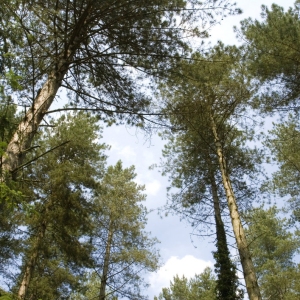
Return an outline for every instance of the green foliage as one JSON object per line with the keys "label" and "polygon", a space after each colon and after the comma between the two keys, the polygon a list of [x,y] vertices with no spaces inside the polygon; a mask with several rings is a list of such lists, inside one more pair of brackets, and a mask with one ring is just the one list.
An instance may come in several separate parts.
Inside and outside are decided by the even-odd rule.
{"label": "green foliage", "polygon": [[0,296],[0,300],[12,300],[13,298],[9,295],[3,295],[5,296]]}
{"label": "green foliage", "polygon": [[16,107],[12,102],[10,97],[5,94],[4,90],[4,86],[0,86],[0,156],[2,161],[2,157],[5,152],[7,144],[10,140],[14,131],[16,130],[16,125],[18,121],[18,120],[16,116]]}
{"label": "green foliage", "polygon": [[273,159],[278,164],[279,170],[272,174],[272,180],[268,182],[267,189],[271,192],[279,193],[279,197],[290,196],[289,203],[294,215],[295,219],[299,221],[300,219],[300,167],[299,163],[300,159],[300,142],[299,144],[300,130],[298,115],[290,115],[287,121],[278,124],[274,124],[274,129],[268,132],[270,135],[266,137],[265,145],[269,148]]}
{"label": "green foliage", "polygon": [[23,197],[22,193],[11,188],[5,183],[0,183],[0,201],[1,205],[4,205],[5,204],[8,209],[8,210],[12,210],[19,204],[20,204]]}
{"label": "green foliage", "polygon": [[[21,272],[13,290],[17,293],[20,283],[25,280],[25,270],[31,264],[31,272],[26,297],[35,300],[68,297],[72,291],[79,290],[87,285],[80,280],[85,269],[95,267],[100,273],[103,266],[103,251],[109,228],[114,232],[111,255],[109,259],[109,283],[113,288],[112,299],[117,299],[117,294],[134,296],[144,299],[141,293],[141,287],[145,285],[139,271],[154,271],[158,265],[158,253],[153,247],[157,240],[149,238],[145,230],[147,209],[139,203],[145,199],[144,188],[133,181],[136,175],[133,167],[123,169],[121,161],[114,167],[109,167],[105,173],[104,166],[106,157],[102,152],[107,149],[105,145],[98,143],[100,128],[97,123],[99,119],[84,113],[70,114],[49,122],[50,126],[42,130],[34,142],[37,146],[30,152],[20,174],[19,180],[22,180],[22,195],[4,184],[0,186],[4,205],[12,210],[17,208],[20,213],[19,217],[9,224],[26,228],[26,233],[16,237],[20,238],[22,261]],[[9,234],[3,242],[3,254],[12,251]]]}
{"label": "green foliage", "polygon": [[[162,136],[169,141],[164,150],[163,155],[166,159],[162,166],[164,175],[169,175],[171,186],[176,192],[171,194],[171,200],[167,208],[179,214],[199,230],[199,235],[205,228],[210,233],[216,232],[217,239],[216,243],[217,249],[214,253],[216,260],[217,286],[219,299],[238,299],[243,297],[243,292],[238,290],[238,282],[234,266],[230,259],[223,222],[221,216],[228,222],[228,213],[225,193],[217,149],[217,138],[223,152],[227,173],[240,209],[251,205],[251,200],[256,199],[256,189],[248,186],[249,181],[255,182],[259,169],[260,155],[259,151],[250,149],[246,145],[247,139],[251,139],[254,132],[241,122],[240,116],[245,113],[248,100],[253,92],[244,66],[240,64],[242,57],[242,50],[235,47],[226,47],[220,43],[207,53],[193,53],[194,61],[182,61],[180,67],[174,70],[179,74],[171,77],[161,85],[161,92],[165,105],[165,112],[169,117],[171,130],[163,133]],[[218,139],[213,131],[216,127]],[[238,129],[236,123],[241,125]]]}
{"label": "green foliage", "polygon": [[272,300],[282,299],[285,300],[299,299],[300,293],[300,287],[299,283],[300,275],[300,269],[294,260],[300,246],[300,242],[298,232],[293,232],[289,220],[279,216],[279,211],[276,207],[272,207],[265,211],[261,207],[248,212],[245,217],[248,224],[247,232],[250,249],[256,269],[261,290],[264,298]]}
{"label": "green foliage", "polygon": [[[2,60],[2,72],[7,74],[13,89],[25,88],[20,97],[20,103],[30,105],[50,73],[69,71],[63,85],[68,91],[71,106],[95,109],[110,123],[120,118],[129,123],[141,123],[143,118],[139,113],[148,111],[150,100],[148,96],[142,92],[140,79],[148,75],[163,75],[171,62],[176,61],[178,57],[188,53],[189,48],[182,37],[190,36],[205,36],[207,32],[201,32],[193,25],[193,21],[202,19],[204,23],[214,24],[216,15],[223,14],[239,13],[229,1],[205,1],[205,3],[195,0],[184,1],[172,0],[143,0],[135,1],[121,0],[113,3],[109,0],[92,2],[84,0],[77,1],[63,0],[49,2],[47,6],[39,1],[15,1],[3,0],[0,9],[1,15],[7,16],[0,24],[0,52]],[[178,28],[184,24],[185,31]],[[21,13],[26,11],[26,17]],[[10,60],[5,59],[9,54]]]}
{"label": "green foliage", "polygon": [[[251,96],[251,87],[245,75],[244,67],[239,64],[241,54],[239,49],[220,44],[206,54],[196,53],[192,56],[196,61],[187,62],[182,60],[180,68],[176,69],[178,76],[172,76],[160,87],[165,106],[164,112],[168,115],[172,129],[163,133],[163,138],[169,141],[162,154],[167,159],[163,164],[163,174],[169,175],[172,187],[183,190],[177,194],[173,195],[173,203],[179,203],[178,212],[181,208],[180,203],[187,212],[182,215],[189,215],[189,209],[194,215],[203,212],[206,218],[210,207],[205,208],[206,203],[211,199],[211,187],[212,179],[210,174],[212,172],[218,187],[219,199],[225,198],[224,190],[220,188],[221,181],[215,144],[215,139],[211,127],[210,113],[216,122],[219,136],[226,160],[228,172],[231,178],[238,199],[239,193],[250,200],[253,195],[246,185],[245,178],[254,180],[260,159],[259,151],[249,149],[246,145],[247,139],[251,139],[253,132],[246,127],[244,132],[232,125],[237,122],[240,115],[245,112],[247,99]],[[177,209],[175,204],[171,208]]]}
{"label": "green foliage", "polygon": [[[67,299],[70,295],[72,290],[79,288],[80,280],[83,272],[78,272],[78,269],[67,264],[66,261],[71,260],[67,255],[65,256],[59,254],[59,248],[51,247],[48,252],[48,257],[40,258],[36,265],[34,275],[30,282],[30,286],[27,293],[26,299],[42,300],[59,299]],[[51,253],[55,253],[56,257],[50,257]]]}
{"label": "green foliage", "polygon": [[11,70],[9,70],[5,75],[6,81],[7,79],[7,84],[14,90],[22,90],[23,88],[20,84],[19,82],[21,81],[22,77],[18,75],[17,75]]}
{"label": "green foliage", "polygon": [[296,1],[294,7],[285,12],[283,8],[273,3],[271,10],[265,6],[262,7],[262,11],[263,21],[248,19],[242,22],[241,34],[247,43],[247,53],[249,60],[248,68],[252,75],[260,80],[259,85],[266,84],[262,91],[262,95],[257,103],[255,103],[257,108],[267,111],[282,107],[293,108],[298,102],[300,92],[299,77],[299,65],[300,31],[300,23],[299,16],[300,10],[299,1]]}
{"label": "green foliage", "polygon": [[216,285],[217,300],[238,300],[244,298],[244,291],[241,289],[239,289],[239,284],[236,272],[236,268],[230,258],[230,255],[227,243],[226,235],[224,225],[216,221],[217,230],[217,242],[216,240],[217,251],[213,252],[213,255],[216,262],[215,265],[215,273],[217,274]]}
{"label": "green foliage", "polygon": [[[23,260],[22,271],[19,278],[19,285],[25,278],[25,270],[28,265],[32,265],[32,272],[27,295],[29,299],[52,299],[68,296],[72,290],[77,288],[83,267],[90,267],[92,263],[91,255],[92,247],[86,238],[92,229],[91,220],[92,206],[91,199],[100,179],[104,172],[104,165],[106,157],[103,152],[107,147],[103,144],[97,143],[100,137],[98,119],[85,113],[81,113],[74,115],[69,114],[50,122],[51,129],[47,128],[43,130],[35,141],[39,146],[35,152],[28,156],[29,161],[23,169],[22,176],[25,181],[23,190],[28,200],[23,206],[23,219],[21,225],[26,226],[27,235],[23,237]],[[15,288],[19,289],[18,282]]]}
{"label": "green foliage", "polygon": [[[217,163],[212,161],[214,154],[212,149],[214,141],[212,137],[206,139],[206,144],[201,144],[202,138],[193,132],[187,131],[176,135],[176,139],[170,135],[170,139],[164,151],[164,156],[168,160],[163,166],[164,172],[169,175],[172,180],[172,187],[175,187],[180,192],[172,193],[172,202],[168,204],[168,209],[178,214],[183,218],[187,219],[198,232],[198,234],[202,234],[205,228],[211,232],[216,232],[216,245],[217,249],[214,253],[214,257],[216,261],[215,268],[217,276],[217,281],[218,299],[238,299],[242,298],[242,292],[237,293],[238,287],[238,282],[235,267],[231,261],[226,239],[226,235],[221,217],[220,206],[224,207],[225,203],[224,200],[219,200],[225,198],[220,184],[221,179],[217,171]],[[246,192],[242,180],[236,178],[234,173],[233,180],[235,183],[240,182],[240,189],[237,194]],[[237,167],[231,158],[229,161],[233,174]],[[218,195],[212,196],[212,189],[215,188]],[[225,214],[225,209],[223,209],[223,217]],[[197,146],[201,145],[201,151]],[[215,227],[211,226],[215,223]],[[213,205],[214,211],[212,209]]]}
{"label": "green foliage", "polygon": [[0,300],[14,300],[13,297],[13,295],[9,293],[6,292],[0,288]]}
{"label": "green foliage", "polygon": [[[262,112],[294,110],[294,114],[282,119],[280,123],[274,125],[274,129],[265,138],[264,145],[269,148],[271,158],[278,166],[278,170],[272,174],[272,178],[264,185],[264,190],[282,197],[290,197],[285,205],[285,210],[291,210],[293,217],[293,221],[299,220],[299,173],[299,118],[297,111],[299,104],[300,87],[299,82],[299,45],[300,26],[299,15],[300,11],[299,1],[295,1],[295,5],[287,11],[274,3],[270,9],[264,6],[262,10],[263,21],[249,19],[242,22],[241,32],[247,43],[248,69],[260,87],[260,92],[254,103]],[[279,217],[278,210],[274,208],[264,211],[260,208],[249,213],[251,219],[249,227],[250,246],[259,276],[259,280],[263,295],[267,299],[299,299],[299,266],[293,261],[299,247],[299,241],[297,236],[290,226],[288,221]]]}
{"label": "green foliage", "polygon": [[14,258],[18,251],[18,243],[15,238],[19,215],[18,211],[24,200],[24,196],[20,190],[19,184],[8,179],[7,174],[3,174],[2,169],[2,162],[8,141],[11,139],[13,132],[16,128],[17,117],[16,116],[16,106],[11,102],[11,98],[4,93],[4,86],[0,86],[0,171],[3,181],[0,182],[0,273],[5,273],[8,267],[11,262],[10,259]]}
{"label": "green foliage", "polygon": [[[98,274],[96,272],[92,272],[92,273],[86,275],[83,281],[84,281],[83,287],[81,286],[79,292],[75,292],[71,295],[70,299],[73,300],[91,300],[96,299],[99,294],[100,287],[101,285],[101,281]],[[118,300],[118,297],[111,295],[114,293],[110,293],[109,288],[106,294],[106,300]]]}
{"label": "green foliage", "polygon": [[[113,295],[118,296],[118,295],[142,299],[146,298],[142,294],[142,288],[145,284],[141,276],[141,271],[155,271],[158,267],[158,261],[159,257],[157,251],[154,247],[157,242],[155,238],[150,238],[148,233],[144,229],[146,222],[147,208],[140,203],[145,200],[144,187],[139,185],[134,182],[136,176],[133,166],[124,169],[120,160],[115,166],[109,166],[99,186],[99,193],[98,197],[94,199],[94,218],[93,220],[95,228],[93,239],[93,244],[95,248],[94,255],[95,268],[101,279],[107,278],[106,283],[109,288],[114,291]],[[105,270],[106,261],[109,269]],[[109,255],[107,250],[109,247],[110,250]]]}
{"label": "green foliage", "polygon": [[190,300],[199,300],[197,299],[206,300],[217,300],[216,287],[216,281],[211,269],[207,267],[201,274],[197,275],[193,278],[188,280],[184,275],[181,279],[177,274],[173,279],[173,283],[172,281],[169,288],[164,288],[160,294],[156,299],[161,300],[183,300],[181,299]]}

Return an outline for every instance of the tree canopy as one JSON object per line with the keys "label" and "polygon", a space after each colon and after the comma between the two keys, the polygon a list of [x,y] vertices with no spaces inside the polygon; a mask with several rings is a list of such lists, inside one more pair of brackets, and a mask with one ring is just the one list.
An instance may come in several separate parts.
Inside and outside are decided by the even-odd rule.
{"label": "tree canopy", "polygon": [[[172,282],[154,299],[165,300],[185,299],[236,300],[244,297],[237,274],[241,265],[249,300],[295,300],[299,298],[299,238],[298,225],[300,218],[299,183],[299,69],[300,1],[296,0],[294,6],[286,10],[276,4],[262,7],[262,21],[247,18],[236,31],[243,44],[239,47],[201,43],[201,39],[208,36],[207,29],[227,14],[240,13],[231,0],[161,0],[140,1],[134,0],[58,0],[45,2],[40,0],[1,0],[0,8],[0,281],[7,283],[7,291],[0,289],[0,299],[36,300],[45,299],[147,299],[145,273],[157,270],[160,262],[155,240],[146,230],[148,210],[143,202],[146,198],[144,185],[140,185],[134,166],[126,167],[116,156],[114,165],[106,166],[108,146],[101,142],[101,126],[106,125],[133,125],[145,131],[153,124],[165,141],[161,170],[169,179],[167,210],[178,214],[192,225],[194,236],[212,237],[216,249],[212,253],[215,260],[215,271],[208,269],[191,279],[175,276]],[[284,208],[258,206],[261,199],[279,202]],[[275,123],[263,126],[261,120],[269,115]],[[234,261],[232,249],[236,249],[238,256]]]}
{"label": "tree canopy", "polygon": [[92,236],[94,248],[93,255],[94,265],[94,269],[100,280],[99,295],[99,300],[105,300],[107,295],[126,297],[130,299],[147,299],[143,293],[143,289],[146,285],[141,275],[148,271],[154,271],[158,268],[159,260],[158,252],[154,245],[158,242],[155,238],[151,238],[144,228],[147,220],[147,209],[141,202],[145,200],[144,187],[133,182],[136,176],[133,166],[124,169],[120,160],[116,165],[108,168],[99,186],[99,194],[94,200],[94,214],[93,218],[94,226],[94,231]]}
{"label": "tree canopy", "polygon": [[170,288],[163,288],[162,292],[161,292],[158,297],[159,298],[155,297],[156,300],[182,300],[180,299],[193,300],[199,299],[208,300],[217,300],[216,290],[215,289],[216,285],[215,278],[210,268],[206,268],[201,274],[197,275],[196,274],[194,278],[188,279],[182,275],[181,279],[177,274],[170,283]]}
{"label": "tree canopy", "polygon": [[250,18],[243,21],[241,28],[240,36],[245,42],[247,49],[248,62],[249,64],[248,68],[254,77],[258,78],[261,92],[258,96],[259,102],[255,102],[257,107],[265,111],[295,109],[298,105],[300,88],[299,83],[299,37],[300,31],[299,8],[299,1],[295,1],[294,7],[286,11],[278,5],[273,4],[270,10],[267,6],[262,6],[262,11],[263,21],[254,20]]}
{"label": "tree canopy", "polygon": [[295,261],[295,257],[300,247],[299,233],[292,230],[293,227],[289,220],[279,215],[279,209],[272,207],[266,210],[260,207],[248,212],[246,216],[246,220],[248,224],[247,234],[250,248],[262,293],[264,298],[273,300],[278,299],[298,299],[300,291],[299,288],[299,278],[300,274],[299,266]]}
{"label": "tree canopy", "polygon": [[214,19],[214,11],[219,12],[224,11],[232,12],[232,5],[227,1],[209,1],[201,2],[197,0],[182,1],[172,0],[131,1],[127,0],[112,1],[77,0],[79,1],[65,0],[44,2],[32,0],[24,1],[1,1],[1,12],[10,19],[4,19],[0,33],[3,73],[10,74],[18,84],[15,88],[20,104],[29,108],[8,145],[2,167],[6,172],[11,172],[16,176],[16,168],[22,164],[26,151],[30,146],[37,129],[53,103],[54,99],[58,99],[58,89],[63,88],[67,89],[69,104],[74,109],[96,110],[102,118],[112,121],[123,119],[132,124],[141,122],[141,113],[149,113],[150,98],[141,89],[139,78],[150,75],[158,75],[166,72],[171,61],[175,61],[187,51],[188,47],[182,38],[202,35],[192,22],[199,18],[212,23]]}
{"label": "tree canopy", "polygon": [[[192,212],[189,216],[193,222],[197,223],[197,216],[202,214],[198,223],[209,222],[208,217],[215,216],[219,249],[215,257],[220,259],[225,257],[221,253],[229,253],[224,243],[226,236],[221,236],[223,225],[221,220],[219,197],[227,199],[227,205],[240,256],[247,288],[250,299],[260,299],[255,273],[240,217],[240,210],[238,206],[244,204],[251,199],[251,192],[246,183],[246,175],[249,175],[248,180],[256,173],[256,153],[245,146],[245,138],[241,129],[235,126],[240,120],[247,107],[247,102],[252,94],[252,87],[248,78],[244,65],[240,63],[242,51],[235,47],[226,47],[220,43],[206,53],[196,53],[192,56],[196,59],[190,62],[182,61],[181,67],[176,69],[178,76],[171,76],[161,87],[161,95],[165,102],[165,110],[170,122],[171,131],[170,136],[170,144],[164,153],[167,157],[166,172],[170,172],[173,186],[182,190],[173,199],[183,207],[183,212]],[[236,288],[233,267],[228,261],[221,267],[219,259],[216,264],[218,270],[223,270],[225,279],[230,273],[232,278],[225,286],[220,282],[219,287],[229,299],[237,294],[233,290]],[[232,284],[231,293],[224,291]],[[241,200],[237,198],[238,193],[242,195]],[[197,205],[199,210],[193,214]],[[226,268],[226,263],[228,272],[225,276]],[[213,198],[213,204],[209,199]],[[211,213],[213,207],[215,212]]]}

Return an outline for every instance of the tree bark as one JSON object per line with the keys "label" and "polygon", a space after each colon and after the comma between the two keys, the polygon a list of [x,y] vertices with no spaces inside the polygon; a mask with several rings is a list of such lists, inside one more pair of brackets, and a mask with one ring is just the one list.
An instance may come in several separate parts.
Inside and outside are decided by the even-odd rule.
{"label": "tree bark", "polygon": [[45,222],[44,221],[37,237],[35,249],[34,248],[33,252],[30,257],[29,261],[26,265],[25,270],[23,277],[18,293],[18,299],[22,300],[25,299],[31,279],[35,268],[39,253],[39,248],[43,239],[45,235],[46,227],[47,226]]}
{"label": "tree bark", "polygon": [[61,86],[62,80],[67,70],[63,71],[65,72],[50,75],[48,79],[40,91],[38,95],[35,99],[34,103],[20,123],[10,142],[7,147],[6,154],[3,161],[2,166],[3,173],[7,172],[11,173],[14,178],[16,174],[17,167],[21,165],[24,159],[27,150],[30,146],[33,138],[45,114],[53,102],[55,96],[60,86]]}
{"label": "tree bark", "polygon": [[210,176],[210,180],[211,188],[213,199],[214,212],[216,225],[216,243],[217,251],[212,253],[215,259],[215,270],[217,274],[216,288],[218,292],[219,299],[226,300],[230,300],[237,299],[238,293],[238,284],[236,272],[236,269],[230,258],[230,253],[228,247],[226,234],[224,224],[221,215],[220,203],[220,199],[218,193],[218,188],[215,177],[215,173],[212,167],[212,161],[209,156],[208,160]]}
{"label": "tree bark", "polygon": [[217,155],[218,157],[219,165],[222,177],[222,180],[225,191],[234,233],[238,249],[243,270],[246,287],[248,294],[250,300],[260,300],[262,299],[257,281],[256,275],[254,267],[248,247],[245,234],[240,218],[237,205],[236,200],[227,169],[225,160],[221,144],[219,140],[217,129],[214,119],[212,115],[210,115],[211,125],[212,131],[214,136]]}
{"label": "tree bark", "polygon": [[81,39],[82,35],[87,31],[87,26],[86,22],[93,7],[93,1],[89,1],[86,8],[74,26],[74,30],[66,35],[70,38],[60,42],[66,46],[66,49],[59,49],[57,56],[53,55],[53,66],[50,66],[52,70],[49,74],[47,79],[33,102],[31,107],[19,125],[7,147],[2,164],[2,174],[0,181],[4,181],[4,176],[10,173],[15,179],[18,168],[22,163],[41,122],[42,122],[43,118],[53,102],[58,90],[61,86],[64,77],[67,73],[76,51],[82,42]]}
{"label": "tree bark", "polygon": [[[216,224],[224,227],[224,225],[221,216],[220,203],[218,193],[217,185],[215,179],[214,173],[212,169],[212,166],[211,161],[209,161],[209,165],[210,171],[209,169],[210,174],[210,178],[211,188],[213,199],[214,212]],[[218,225],[216,230],[217,234],[217,239],[218,237]],[[210,160],[210,158],[208,159]]]}
{"label": "tree bark", "polygon": [[110,222],[108,233],[107,243],[106,246],[104,260],[103,269],[101,279],[101,284],[100,289],[99,300],[105,300],[106,296],[105,292],[106,290],[107,279],[109,268],[109,264],[111,248],[113,236],[113,229],[112,222]]}

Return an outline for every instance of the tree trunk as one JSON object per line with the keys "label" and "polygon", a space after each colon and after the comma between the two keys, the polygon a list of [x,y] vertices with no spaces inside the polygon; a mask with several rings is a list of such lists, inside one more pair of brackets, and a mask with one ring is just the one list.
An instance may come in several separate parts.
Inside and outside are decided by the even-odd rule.
{"label": "tree trunk", "polygon": [[[224,227],[224,225],[221,216],[220,203],[219,199],[217,186],[214,173],[212,169],[211,159],[209,158],[209,165],[210,171],[209,169],[210,175],[210,180],[211,188],[213,199],[214,212],[216,224],[217,224]],[[217,234],[217,239],[218,237],[218,229],[216,230]]]}
{"label": "tree trunk", "polygon": [[39,248],[43,239],[45,235],[46,228],[46,224],[44,221],[37,237],[35,249],[34,249],[32,254],[31,255],[28,263],[26,264],[25,271],[18,293],[18,299],[22,300],[25,299],[28,289],[36,264],[37,259],[39,254]]}
{"label": "tree trunk", "polygon": [[18,299],[25,299],[26,294],[28,289],[31,278],[36,264],[36,262],[38,255],[38,250],[36,249],[33,253],[25,269],[25,272],[19,289],[18,294]]}
{"label": "tree trunk", "polygon": [[218,158],[222,179],[223,184],[225,191],[231,219],[232,224],[243,270],[244,276],[245,281],[248,294],[250,300],[260,300],[262,299],[257,281],[256,275],[253,263],[250,254],[248,247],[244,230],[241,222],[235,197],[229,176],[227,172],[226,162],[224,157],[222,148],[221,144],[219,140],[217,129],[214,119],[212,115],[210,115],[211,122],[211,126],[215,141],[216,150]]}
{"label": "tree trunk", "polygon": [[68,71],[76,51],[82,42],[81,38],[87,30],[86,20],[89,18],[90,13],[93,8],[93,1],[89,1],[85,10],[79,18],[77,22],[74,26],[74,30],[65,35],[70,38],[59,42],[68,47],[65,49],[63,48],[58,50],[59,55],[53,55],[53,66],[48,66],[53,70],[48,76],[48,78],[34,100],[31,107],[19,125],[8,145],[3,159],[2,168],[3,175],[1,176],[0,181],[4,181],[4,175],[10,173],[14,179],[18,169],[22,164],[27,151],[30,148],[33,138],[37,131],[39,126],[50,107],[62,83],[64,77]]}
{"label": "tree trunk", "polygon": [[221,216],[220,201],[218,193],[218,189],[215,178],[215,173],[212,168],[212,162],[209,156],[208,160],[210,176],[210,180],[211,188],[213,199],[214,212],[216,225],[216,243],[217,251],[213,253],[216,262],[215,265],[215,270],[217,274],[217,284],[218,298],[225,300],[232,300],[237,298],[238,288],[238,283],[236,273],[236,269],[230,258],[230,254],[227,243],[227,239],[224,224]]}
{"label": "tree trunk", "polygon": [[10,172],[14,177],[16,174],[17,168],[21,165],[25,156],[26,152],[30,146],[33,138],[45,114],[53,102],[55,96],[58,90],[61,85],[63,77],[67,70],[63,73],[57,73],[60,75],[56,76],[54,75],[50,76],[40,91],[38,95],[35,99],[33,105],[20,123],[10,142],[7,147],[6,154],[3,161],[2,166],[3,172]]}
{"label": "tree trunk", "polygon": [[109,267],[110,254],[113,236],[113,229],[112,222],[110,222],[108,233],[107,243],[106,246],[104,260],[103,269],[101,279],[101,284],[100,289],[99,300],[105,300],[106,295],[105,293],[106,289],[107,279]]}

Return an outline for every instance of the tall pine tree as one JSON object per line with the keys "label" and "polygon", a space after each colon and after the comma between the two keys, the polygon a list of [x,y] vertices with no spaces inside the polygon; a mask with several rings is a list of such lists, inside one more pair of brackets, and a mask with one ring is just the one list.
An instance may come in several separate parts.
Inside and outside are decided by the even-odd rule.
{"label": "tall pine tree", "polygon": [[77,281],[82,267],[92,266],[91,253],[92,249],[85,237],[91,232],[91,220],[90,215],[92,211],[91,198],[104,171],[105,156],[103,152],[105,145],[98,143],[99,136],[99,127],[97,123],[97,118],[89,116],[85,113],[74,115],[64,116],[50,123],[51,127],[42,131],[35,142],[38,147],[35,156],[28,157],[29,161],[23,169],[23,177],[24,193],[28,201],[23,203],[23,223],[19,224],[26,228],[26,233],[23,244],[22,266],[18,282],[15,287],[19,299],[53,299],[57,297],[64,297],[70,293]]}
{"label": "tall pine tree", "polygon": [[[246,176],[253,177],[255,168],[254,152],[245,147],[245,135],[233,125],[239,121],[239,116],[246,111],[246,102],[250,97],[252,93],[246,70],[240,62],[241,56],[239,49],[232,47],[225,47],[220,44],[207,53],[196,53],[192,56],[195,61],[187,62],[183,61],[181,67],[173,71],[179,75],[171,77],[162,86],[161,92],[166,104],[166,112],[169,116],[172,130],[176,133],[177,129],[179,138],[186,141],[182,146],[183,152],[182,157],[189,159],[186,150],[193,147],[196,159],[194,163],[194,178],[197,178],[197,168],[202,166],[198,162],[206,162],[207,166],[214,166],[222,183],[223,192],[227,200],[228,207],[244,274],[248,295],[251,300],[261,299],[254,267],[251,258],[238,207],[242,202],[246,203],[247,197],[243,196],[245,201],[237,203],[237,195],[241,189],[247,188],[245,184]],[[179,180],[185,170],[178,170]],[[176,158],[174,160],[176,169]],[[250,160],[244,158],[248,156]]]}

